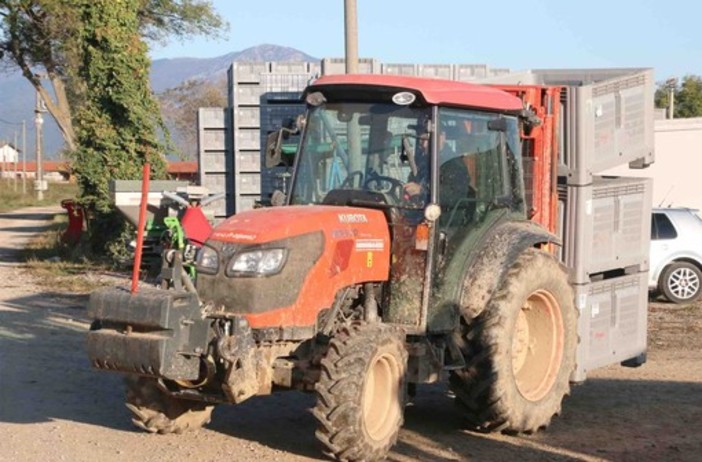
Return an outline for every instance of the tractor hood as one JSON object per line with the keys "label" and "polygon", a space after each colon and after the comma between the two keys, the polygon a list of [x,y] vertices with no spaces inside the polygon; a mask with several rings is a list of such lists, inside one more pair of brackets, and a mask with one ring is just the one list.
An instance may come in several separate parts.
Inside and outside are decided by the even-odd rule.
{"label": "tractor hood", "polygon": [[[201,300],[226,316],[244,315],[252,328],[312,328],[318,320],[319,312],[331,307],[338,293],[344,289],[361,283],[386,281],[389,277],[390,259],[390,239],[388,223],[382,211],[363,208],[309,205],[266,208],[239,213],[216,227],[202,249],[219,262],[209,268],[198,266],[197,290]],[[270,256],[273,262],[266,271],[250,272],[242,261],[262,261],[264,255]]]}
{"label": "tractor hood", "polygon": [[288,206],[257,209],[243,212],[231,217],[215,228],[210,236],[210,240],[246,244],[265,243],[318,231],[322,231],[328,240],[351,239],[378,239],[389,240],[387,220],[381,211],[349,207],[327,206]]}

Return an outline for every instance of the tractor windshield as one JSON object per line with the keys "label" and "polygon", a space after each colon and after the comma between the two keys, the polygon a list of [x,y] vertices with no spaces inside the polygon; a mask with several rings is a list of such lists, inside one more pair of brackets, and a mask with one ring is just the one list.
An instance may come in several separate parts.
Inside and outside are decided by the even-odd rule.
{"label": "tractor windshield", "polygon": [[[429,136],[427,131],[431,108],[419,108],[386,103],[364,102],[355,103],[343,102],[328,102],[310,109],[306,122],[305,134],[298,157],[297,171],[291,193],[291,204],[322,204],[329,198],[331,192],[349,194],[361,199],[368,197],[392,206],[411,208],[423,207],[430,198]],[[417,186],[406,186],[414,182]]]}

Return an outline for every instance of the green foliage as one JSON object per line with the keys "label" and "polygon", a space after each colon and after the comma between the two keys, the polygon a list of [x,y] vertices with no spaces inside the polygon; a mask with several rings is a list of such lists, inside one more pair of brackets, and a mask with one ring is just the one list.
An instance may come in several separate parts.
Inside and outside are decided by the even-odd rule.
{"label": "green foliage", "polygon": [[138,32],[138,7],[141,0],[87,0],[80,2],[82,27],[80,39],[82,61],[78,75],[85,84],[84,102],[75,117],[78,148],[73,154],[73,169],[78,179],[82,193],[81,202],[95,214],[90,229],[95,243],[105,244],[106,236],[114,236],[124,228],[114,219],[109,192],[109,181],[115,179],[133,179],[141,177],[144,163],[149,162],[152,167],[152,177],[165,178],[164,148],[158,141],[156,131],[162,124],[157,104],[150,91],[148,74],[149,64],[147,49]]}
{"label": "green foliage", "polygon": [[[675,82],[673,87],[674,107],[674,118],[683,118],[702,117],[702,77],[694,75],[688,75],[682,78],[682,83]],[[655,105],[659,108],[668,108],[671,88],[667,83],[659,83],[655,95]]]}
{"label": "green foliage", "polygon": [[169,36],[181,39],[194,35],[202,35],[216,37],[228,30],[228,24],[215,12],[211,2],[207,0],[142,0],[139,12],[139,21],[140,33],[147,39],[162,42]]}
{"label": "green foliage", "polygon": [[83,202],[93,205],[98,212],[107,212],[110,208],[108,182],[112,179],[132,179],[140,177],[143,164],[147,161],[151,163],[154,177],[160,178],[164,176],[163,148],[157,140],[156,129],[161,123],[159,110],[150,92],[148,76],[149,63],[147,48],[138,35],[137,0],[124,0],[117,2],[106,0],[83,2],[83,27],[80,41],[83,60],[79,74],[86,85],[85,102],[75,117],[77,128],[78,149],[75,153],[73,167],[81,185]]}
{"label": "green foliage", "polygon": [[[57,122],[70,149],[75,149],[70,157],[81,188],[81,201],[89,211],[91,232],[95,243],[103,244],[123,227],[115,224],[108,191],[109,179],[140,178],[142,165],[147,161],[151,163],[154,178],[161,178],[165,175],[164,148],[158,141],[157,130],[165,130],[158,107],[149,89],[149,63],[145,39],[164,40],[169,37],[183,38],[197,34],[214,35],[225,28],[225,23],[207,0],[0,0],[0,58],[6,63],[17,66],[43,97],[51,114]],[[52,83],[55,100],[43,85],[47,80]],[[39,77],[40,72],[48,77]]]}

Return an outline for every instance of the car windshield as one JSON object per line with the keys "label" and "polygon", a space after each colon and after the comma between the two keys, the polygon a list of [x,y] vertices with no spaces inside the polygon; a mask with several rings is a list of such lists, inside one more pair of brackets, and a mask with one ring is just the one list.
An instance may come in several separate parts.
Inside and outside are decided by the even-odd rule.
{"label": "car windshield", "polygon": [[[305,133],[297,161],[297,170],[291,193],[291,204],[322,204],[331,191],[359,191],[380,194],[386,204],[412,208],[423,206],[429,199],[429,136],[427,132],[431,109],[402,106],[390,103],[368,103],[330,102],[311,108],[307,116]],[[424,188],[414,201],[407,201],[404,185],[409,181],[424,181]]]}

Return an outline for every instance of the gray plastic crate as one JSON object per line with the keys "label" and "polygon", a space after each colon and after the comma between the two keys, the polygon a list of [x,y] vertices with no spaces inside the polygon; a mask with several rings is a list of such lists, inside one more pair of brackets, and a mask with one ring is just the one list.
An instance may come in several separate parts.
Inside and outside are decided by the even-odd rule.
{"label": "gray plastic crate", "polygon": [[235,155],[235,167],[237,172],[259,172],[261,168],[261,155],[260,151],[256,150],[252,150],[246,151],[242,150],[238,150]]}
{"label": "gray plastic crate", "polygon": [[484,64],[459,64],[454,66],[454,80],[463,81],[473,81],[486,78],[488,75],[488,66]]}
{"label": "gray plastic crate", "polygon": [[198,111],[198,165],[200,184],[202,184],[202,175],[211,172],[224,172],[231,171],[232,166],[231,161],[232,157],[230,133],[231,127],[230,111],[223,108],[200,108]]}
{"label": "gray plastic crate", "polygon": [[202,133],[201,141],[207,150],[225,150],[227,142],[227,131],[223,129],[205,129]]}
{"label": "gray plastic crate", "polygon": [[243,128],[259,128],[260,124],[260,111],[259,107],[242,107],[240,106],[233,109],[236,127]]}
{"label": "gray plastic crate", "polygon": [[421,77],[430,78],[444,79],[448,80],[452,80],[454,75],[453,65],[449,64],[423,64],[417,66],[417,75]]}
{"label": "gray plastic crate", "polygon": [[228,183],[228,173],[210,173],[202,176],[202,180],[201,185],[207,188],[210,194],[214,194],[225,193],[229,190],[227,189]]}
{"label": "gray plastic crate", "polygon": [[255,106],[260,104],[261,98],[265,91],[263,84],[240,84],[235,86],[230,92],[233,93],[234,100],[233,102],[235,106]]}
{"label": "gray plastic crate", "polygon": [[202,174],[217,173],[225,173],[231,171],[232,167],[232,157],[227,151],[206,151],[200,154],[200,165]]}
{"label": "gray plastic crate", "polygon": [[231,202],[231,194],[226,194],[226,196],[224,199],[216,201],[204,207],[205,215],[209,217],[212,217],[217,220],[220,220],[229,216],[230,214],[227,213],[227,204]]}
{"label": "gray plastic crate", "polygon": [[235,144],[234,148],[237,150],[256,150],[260,149],[261,145],[260,134],[260,130],[256,129],[237,129],[235,133]]}
{"label": "gray plastic crate", "polygon": [[[345,74],[346,72],[345,58],[324,58],[321,63],[321,74],[324,75]],[[367,74],[375,74],[380,73],[381,68],[379,63],[376,59],[360,58],[358,65],[358,73]]]}
{"label": "gray plastic crate", "polygon": [[310,82],[314,77],[312,74],[308,73],[282,74],[265,74],[262,76],[264,89],[266,93],[275,93],[279,92],[288,93],[297,93],[301,95],[302,91],[307,87]]}
{"label": "gray plastic crate", "polygon": [[648,269],[652,188],[652,180],[647,178],[611,177],[594,177],[592,185],[582,186],[561,186],[561,197],[565,199],[566,220],[564,224],[564,260],[569,272],[571,282],[580,284],[590,282],[593,275],[613,270],[618,270],[636,267],[636,272]]}
{"label": "gray plastic crate", "polygon": [[305,74],[310,72],[310,62],[302,61],[291,61],[287,62],[271,62],[270,72],[276,74]]}
{"label": "gray plastic crate", "polygon": [[381,69],[382,74],[394,75],[411,76],[416,76],[418,71],[417,70],[418,65],[414,64],[406,63],[408,64],[382,64]]}
{"label": "gray plastic crate", "polygon": [[243,195],[237,197],[236,202],[236,214],[247,210],[251,210],[255,208],[255,204],[261,198],[257,195]]}
{"label": "gray plastic crate", "polygon": [[567,176],[569,184],[584,185],[591,183],[593,176],[605,170],[628,163],[633,168],[643,168],[654,162],[654,74],[652,69],[567,69],[563,70],[535,70],[484,79],[481,83],[493,83],[535,85],[560,85],[565,87],[562,102],[563,125],[559,127],[562,163],[559,168],[559,174]]}
{"label": "gray plastic crate", "polygon": [[233,72],[233,78],[236,83],[259,83],[261,79],[261,74],[268,72],[270,72],[271,62],[234,62],[232,66]]}
{"label": "gray plastic crate", "polygon": [[248,195],[260,195],[261,191],[261,175],[258,173],[242,173],[244,172],[236,174],[236,180],[237,186],[235,192],[237,196]]}
{"label": "gray plastic crate", "polygon": [[647,315],[648,299],[647,272],[634,274],[587,284],[574,286],[576,306],[579,311],[578,328],[579,342],[576,355],[576,369],[570,380],[584,381],[588,371],[592,369],[638,357],[646,352]]}
{"label": "gray plastic crate", "polygon": [[507,68],[489,68],[488,71],[488,76],[491,77],[497,77],[507,75],[511,73],[511,70]]}

